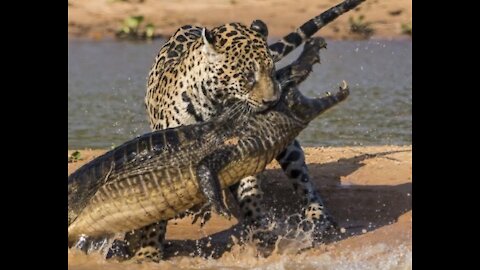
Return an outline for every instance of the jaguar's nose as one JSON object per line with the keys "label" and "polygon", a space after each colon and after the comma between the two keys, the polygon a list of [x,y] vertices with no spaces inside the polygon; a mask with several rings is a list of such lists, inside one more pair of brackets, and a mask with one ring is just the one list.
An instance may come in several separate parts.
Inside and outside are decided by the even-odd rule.
{"label": "jaguar's nose", "polygon": [[279,99],[279,93],[277,92],[271,97],[267,98],[263,98],[262,100],[263,104],[269,106],[276,103]]}
{"label": "jaguar's nose", "polygon": [[278,100],[276,99],[263,99],[262,102],[263,100],[263,104],[269,106],[273,104]]}

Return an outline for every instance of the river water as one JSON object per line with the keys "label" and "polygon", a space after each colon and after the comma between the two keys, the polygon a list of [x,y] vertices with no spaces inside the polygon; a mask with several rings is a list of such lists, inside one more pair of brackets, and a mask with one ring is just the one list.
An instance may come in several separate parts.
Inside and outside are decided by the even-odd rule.
{"label": "river water", "polygon": [[[412,141],[412,40],[385,41],[381,39],[367,41],[327,41],[328,49],[321,52],[321,65],[316,65],[310,77],[299,87],[305,94],[311,96],[319,95],[327,91],[335,90],[341,81],[346,80],[351,88],[351,95],[347,101],[339,105],[315,120],[300,136],[301,145],[312,146],[378,145],[410,145]],[[144,102],[147,75],[153,60],[164,40],[158,40],[148,43],[105,41],[98,42],[71,40],[68,46],[68,149],[87,148],[106,148],[117,145],[136,136],[149,131]],[[283,66],[294,60],[301,50],[296,50],[278,65]]]}

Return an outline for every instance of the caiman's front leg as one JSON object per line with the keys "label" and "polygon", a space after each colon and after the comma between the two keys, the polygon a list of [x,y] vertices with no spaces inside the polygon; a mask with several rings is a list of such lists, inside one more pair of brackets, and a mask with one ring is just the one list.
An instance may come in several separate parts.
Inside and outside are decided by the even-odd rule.
{"label": "caiman's front leg", "polygon": [[225,204],[225,200],[218,175],[220,171],[228,162],[232,153],[230,149],[222,149],[224,150],[217,151],[206,157],[199,163],[196,171],[199,187],[205,197],[206,201],[205,205],[201,208],[207,209],[211,207],[217,213],[230,218],[231,214]]}
{"label": "caiman's front leg", "polygon": [[[117,241],[117,245],[110,250],[108,257],[114,257],[118,259],[133,259],[137,261],[150,261],[159,262],[163,256],[163,244],[165,237],[167,225],[167,221],[163,220],[158,222],[128,233],[125,236],[125,241]],[[205,205],[201,208],[200,213],[202,216],[202,226],[210,216],[211,207],[216,213],[230,218],[231,214],[225,205],[225,203],[220,181],[218,177],[218,173],[229,160],[232,153],[229,148],[214,152],[202,160],[197,167],[196,174],[199,188],[205,197],[206,201]],[[197,216],[194,219],[194,221],[199,217]]]}
{"label": "caiman's front leg", "polygon": [[230,217],[231,215],[224,203],[224,198],[220,183],[218,177],[217,173],[212,171],[210,168],[202,164],[197,170],[197,174],[199,186],[207,201],[202,208],[208,209],[209,208],[213,208],[214,211],[223,216]]}

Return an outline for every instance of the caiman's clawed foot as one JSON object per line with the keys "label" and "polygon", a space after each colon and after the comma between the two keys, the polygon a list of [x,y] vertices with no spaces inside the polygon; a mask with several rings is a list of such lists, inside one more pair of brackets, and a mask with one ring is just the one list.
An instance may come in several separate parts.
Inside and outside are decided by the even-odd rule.
{"label": "caiman's clawed foot", "polygon": [[217,205],[213,205],[210,203],[206,203],[196,211],[189,211],[192,215],[193,217],[192,224],[195,224],[199,219],[200,217],[200,227],[203,227],[211,218],[211,214],[212,210],[219,215],[227,218],[230,220],[232,215],[231,214],[227,207],[222,204],[224,203],[218,203]]}
{"label": "caiman's clawed foot", "polygon": [[215,203],[214,202],[213,209],[218,215],[225,217],[229,220],[231,219],[232,215],[229,209],[225,206],[223,202],[219,203]]}
{"label": "caiman's clawed foot", "polygon": [[201,208],[199,208],[201,209],[197,212],[192,213],[193,217],[192,223],[190,224],[195,224],[200,217],[200,227],[202,227],[210,220],[211,216],[211,210],[210,206],[205,206]]}

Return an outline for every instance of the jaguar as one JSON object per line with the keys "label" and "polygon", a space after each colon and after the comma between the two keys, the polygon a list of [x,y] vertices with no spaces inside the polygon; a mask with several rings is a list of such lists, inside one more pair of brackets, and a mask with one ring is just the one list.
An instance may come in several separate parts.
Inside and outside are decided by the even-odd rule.
{"label": "jaguar", "polygon": [[[295,30],[273,44],[267,45],[268,27],[262,20],[254,20],[249,27],[241,23],[228,23],[209,30],[205,27],[186,25],[179,28],[162,47],[156,57],[148,76],[147,89],[145,103],[151,129],[159,130],[206,121],[218,115],[224,108],[236,103],[244,103],[247,111],[260,112],[272,106],[279,100],[280,88],[276,76],[275,64],[296,48],[301,45],[323,27],[344,13],[356,7],[366,0],[346,0],[311,19]],[[298,141],[294,140],[276,158],[286,175],[291,180],[295,193],[302,197],[303,205],[302,212],[306,218],[315,222],[320,231],[336,225],[327,213],[321,198],[310,179],[304,153]],[[230,189],[234,193],[242,214],[241,220],[246,227],[265,226],[267,214],[261,204],[263,193],[260,187],[260,177],[248,176]],[[135,249],[127,249],[127,257],[159,261],[163,253],[163,241],[165,237],[167,221],[159,222],[125,234],[125,242],[135,243]]]}

